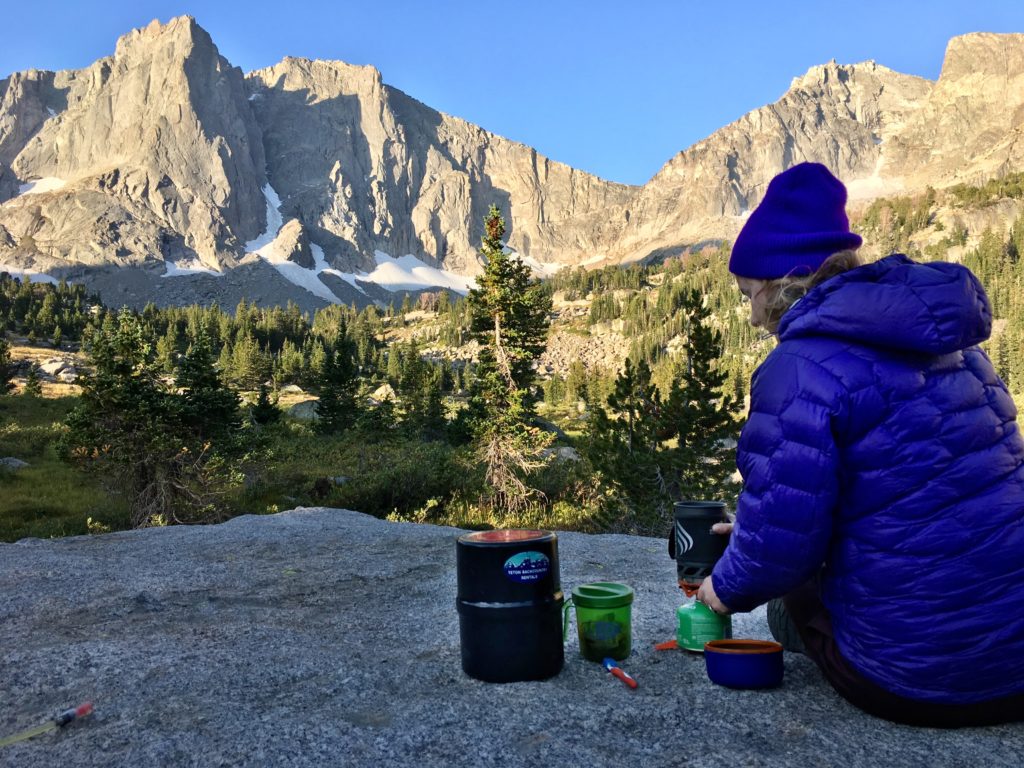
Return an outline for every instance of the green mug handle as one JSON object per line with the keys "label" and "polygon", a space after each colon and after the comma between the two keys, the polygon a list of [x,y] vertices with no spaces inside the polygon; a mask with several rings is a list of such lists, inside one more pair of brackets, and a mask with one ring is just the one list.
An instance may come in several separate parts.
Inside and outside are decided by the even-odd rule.
{"label": "green mug handle", "polygon": [[563,643],[567,642],[569,623],[569,609],[574,607],[571,595],[570,597],[565,600],[563,607]]}

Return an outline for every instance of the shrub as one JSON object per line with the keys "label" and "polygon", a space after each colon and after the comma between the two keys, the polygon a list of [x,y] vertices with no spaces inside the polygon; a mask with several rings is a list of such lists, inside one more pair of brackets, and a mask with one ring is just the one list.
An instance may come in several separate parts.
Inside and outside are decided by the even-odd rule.
{"label": "shrub", "polygon": [[442,443],[401,442],[366,444],[353,447],[346,463],[356,470],[347,475],[350,479],[332,489],[327,498],[328,505],[348,508],[381,517],[396,512],[404,518],[433,499],[446,499],[452,496],[464,480],[455,449]]}

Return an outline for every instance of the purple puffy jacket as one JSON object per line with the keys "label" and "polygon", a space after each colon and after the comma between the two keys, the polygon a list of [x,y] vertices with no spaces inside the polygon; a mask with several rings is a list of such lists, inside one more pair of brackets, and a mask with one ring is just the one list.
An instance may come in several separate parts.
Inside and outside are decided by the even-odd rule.
{"label": "purple puffy jacket", "polygon": [[745,482],[729,547],[712,574],[718,597],[734,611],[747,611],[802,584],[824,565],[823,600],[831,614],[836,641],[845,658],[867,678],[899,696],[942,703],[969,703],[1024,692],[1024,442],[1016,425],[1016,408],[988,358],[976,345],[990,334],[991,312],[981,284],[964,266],[947,263],[918,264],[901,255],[893,255],[820,283],[785,313],[779,326],[779,344],[752,377],[750,415],[739,442],[738,463]]}

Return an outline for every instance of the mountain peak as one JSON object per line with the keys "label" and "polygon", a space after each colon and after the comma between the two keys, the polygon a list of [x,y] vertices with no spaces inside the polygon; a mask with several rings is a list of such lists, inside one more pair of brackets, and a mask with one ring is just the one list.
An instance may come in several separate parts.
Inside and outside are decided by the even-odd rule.
{"label": "mountain peak", "polygon": [[824,64],[816,65],[809,68],[805,74],[793,78],[789,90],[819,86],[841,82],[865,73],[882,74],[899,74],[892,70],[879,64],[874,60],[867,60],[859,63],[849,64],[839,64],[834,58]]}
{"label": "mountain peak", "polygon": [[190,46],[215,47],[211,37],[197,22],[193,16],[183,15],[171,19],[165,23],[161,23],[159,19],[152,20],[147,26],[134,29],[118,39],[114,56],[119,58],[141,47],[147,47],[184,42]]}
{"label": "mountain peak", "polygon": [[381,72],[373,65],[357,65],[338,60],[311,59],[302,57],[286,56],[279,62],[271,66],[248,73],[247,77],[271,83],[278,81],[283,76],[301,80],[316,79],[345,81],[350,80],[363,81],[374,84],[379,88],[383,85]]}
{"label": "mountain peak", "polygon": [[994,74],[1002,77],[1015,76],[1024,72],[1024,34],[975,32],[962,35],[952,38],[947,45],[940,80],[958,79],[965,76]]}

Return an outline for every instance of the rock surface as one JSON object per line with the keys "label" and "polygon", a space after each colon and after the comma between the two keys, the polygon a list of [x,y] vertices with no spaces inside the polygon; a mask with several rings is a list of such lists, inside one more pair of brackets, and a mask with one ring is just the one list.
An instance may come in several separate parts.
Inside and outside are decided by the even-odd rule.
{"label": "rock surface", "polygon": [[[91,699],[97,708],[91,718],[4,750],[4,764],[15,766],[495,766],[793,766],[961,765],[1018,766],[1024,735],[1019,726],[944,732],[897,726],[870,718],[836,697],[805,657],[787,655],[784,687],[764,693],[721,689],[707,681],[700,656],[652,650],[652,644],[674,635],[674,609],[682,600],[662,540],[616,535],[559,534],[562,588],[597,580],[622,580],[634,586],[634,654],[622,665],[640,681],[633,692],[578,655],[570,637],[564,670],[550,681],[493,685],[470,679],[461,672],[456,594],[454,529],[387,522],[343,510],[301,509],[272,516],[244,517],[213,527],[153,529],[96,536],[0,545],[0,693],[4,701],[0,736],[34,726],[64,708]],[[735,617],[736,636],[768,637],[763,611]]]}

